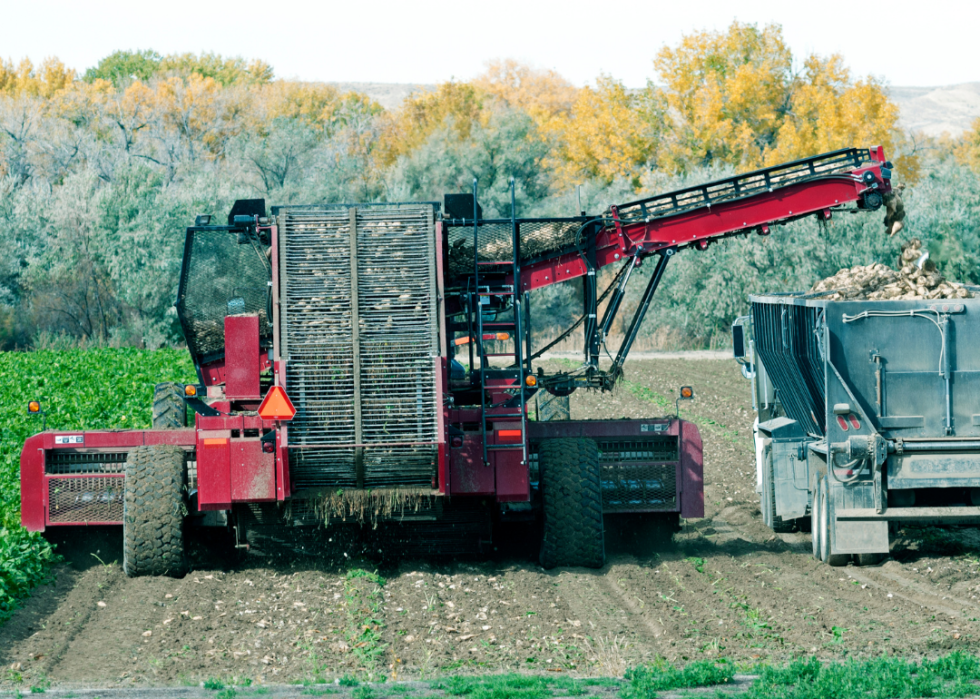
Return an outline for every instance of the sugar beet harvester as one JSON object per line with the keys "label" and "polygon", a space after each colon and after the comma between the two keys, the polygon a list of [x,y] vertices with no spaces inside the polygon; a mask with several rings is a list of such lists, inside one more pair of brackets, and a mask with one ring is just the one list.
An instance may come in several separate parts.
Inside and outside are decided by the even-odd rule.
{"label": "sugar beet harvester", "polygon": [[[27,439],[21,458],[22,522],[29,529],[88,524],[122,524],[127,574],[179,574],[185,569],[184,532],[189,525],[226,527],[240,546],[282,526],[365,520],[395,550],[461,551],[487,543],[494,526],[514,520],[541,534],[541,564],[600,566],[604,561],[603,518],[633,513],[670,520],[703,516],[702,443],[695,425],[673,417],[632,420],[528,420],[530,399],[566,395],[579,388],[609,390],[614,385],[669,260],[681,249],[706,250],[712,241],[815,215],[824,221],[841,208],[877,210],[890,188],[890,168],[881,149],[847,149],[618,206],[597,217],[489,220],[482,217],[476,194],[447,196],[444,207],[430,203],[275,207],[269,216],[261,199],[237,202],[224,226],[203,215],[187,231],[176,309],[199,377],[193,385],[160,384],[155,394],[153,430],[44,432]],[[531,336],[534,290],[583,277],[584,362],[574,371],[548,374],[535,367]],[[599,358],[633,272],[648,258],[654,267],[610,368],[600,368]],[[596,271],[609,264],[621,268],[608,289],[598,295]],[[193,408],[193,426],[185,426],[187,407]]]}

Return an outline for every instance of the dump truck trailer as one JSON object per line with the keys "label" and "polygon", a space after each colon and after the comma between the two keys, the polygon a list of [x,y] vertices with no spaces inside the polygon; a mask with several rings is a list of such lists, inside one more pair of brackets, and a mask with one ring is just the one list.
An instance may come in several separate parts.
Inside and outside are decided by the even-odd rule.
{"label": "dump truck trailer", "polygon": [[[512,181],[511,218],[484,218],[476,191],[447,195],[443,203],[387,203],[265,207],[264,200],[237,201],[224,223],[201,214],[187,230],[176,307],[198,378],[192,385],[162,381],[155,392],[152,430],[43,432],[26,440],[21,457],[22,522],[30,530],[97,524],[122,525],[126,574],[180,574],[185,568],[183,536],[192,525],[226,528],[240,547],[248,548],[264,532],[283,528],[354,522],[385,534],[390,550],[449,554],[487,547],[498,524],[512,522],[539,538],[542,565],[603,565],[603,518],[631,514],[670,520],[703,516],[702,442],[695,426],[672,415],[632,420],[529,420],[528,404],[544,395],[563,399],[577,389],[610,390],[615,385],[668,263],[681,250],[705,251],[718,238],[770,233],[774,226],[812,215],[827,221],[837,210],[876,211],[890,189],[891,166],[878,148],[845,149],[612,207],[600,215],[545,219],[518,219]],[[579,368],[547,373],[533,362],[548,348],[532,346],[534,291],[578,278],[582,279],[582,316],[561,337],[580,327],[585,351]],[[638,267],[652,265],[641,297],[617,349],[608,334]],[[611,264],[619,270],[600,294],[597,271]],[[599,356],[614,351],[612,366],[600,366]]]}
{"label": "dump truck trailer", "polygon": [[830,301],[804,294],[751,295],[751,315],[738,320],[733,328],[735,354],[751,382],[758,423],[756,432],[757,482],[764,522],[777,531],[810,527],[815,558],[833,565],[843,565],[854,556],[858,563],[874,562],[889,551],[889,523],[970,523],[980,521],[980,352],[980,299],[930,300],[864,300]]}

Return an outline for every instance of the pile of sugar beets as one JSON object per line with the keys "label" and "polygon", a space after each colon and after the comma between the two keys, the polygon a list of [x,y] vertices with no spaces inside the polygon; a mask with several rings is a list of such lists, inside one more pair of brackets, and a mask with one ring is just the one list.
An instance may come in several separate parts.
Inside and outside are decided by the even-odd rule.
{"label": "pile of sugar beets", "polygon": [[897,271],[881,263],[843,269],[834,275],[815,284],[810,291],[811,295],[818,293],[827,300],[933,299],[951,299],[972,298],[972,294],[963,284],[947,281],[926,254],[919,239],[913,239],[902,247],[902,252],[899,258]]}
{"label": "pile of sugar beets", "polygon": [[[934,299],[951,299],[970,298],[974,295],[962,284],[948,281],[939,272],[918,238],[914,238],[903,246],[896,270],[880,263],[840,270],[834,275],[816,283],[809,292],[830,300]],[[902,230],[905,213],[900,186],[898,191],[889,193],[885,198],[886,214],[884,221],[887,233],[892,236]]]}

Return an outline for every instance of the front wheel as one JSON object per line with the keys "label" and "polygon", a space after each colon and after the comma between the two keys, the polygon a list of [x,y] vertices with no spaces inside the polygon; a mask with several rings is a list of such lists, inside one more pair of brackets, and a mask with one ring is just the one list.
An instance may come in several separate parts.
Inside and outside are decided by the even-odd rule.
{"label": "front wheel", "polygon": [[183,391],[178,384],[170,382],[155,385],[152,409],[152,429],[181,429],[186,427],[187,409]]}
{"label": "front wheel", "polygon": [[598,568],[604,564],[604,545],[600,464],[597,443],[584,437],[542,440],[538,453],[543,516],[543,534],[540,556],[541,565],[548,569],[558,566],[580,566]]}

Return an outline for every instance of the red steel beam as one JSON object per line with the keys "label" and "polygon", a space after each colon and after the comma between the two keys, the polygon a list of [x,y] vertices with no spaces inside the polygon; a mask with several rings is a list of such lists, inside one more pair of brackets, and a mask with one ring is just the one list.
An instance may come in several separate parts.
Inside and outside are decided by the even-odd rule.
{"label": "red steel beam", "polygon": [[[648,222],[623,223],[601,230],[596,239],[596,255],[598,267],[616,263],[627,257],[650,254],[669,247],[684,247],[703,241],[788,222],[859,201],[872,188],[861,180],[861,175],[868,171],[875,173],[878,191],[886,193],[891,190],[890,181],[881,177],[881,162],[851,172],[789,185],[734,201],[722,202],[675,215],[658,218]],[[576,252],[528,265],[521,271],[522,290],[528,291],[585,275],[588,270],[582,255]]]}

